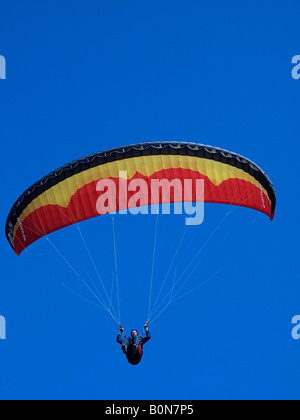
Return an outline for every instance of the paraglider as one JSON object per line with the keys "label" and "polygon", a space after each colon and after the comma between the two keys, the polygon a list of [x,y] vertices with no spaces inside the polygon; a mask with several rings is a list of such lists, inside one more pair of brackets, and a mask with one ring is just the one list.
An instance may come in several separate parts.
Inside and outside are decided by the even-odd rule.
{"label": "paraglider", "polygon": [[[183,203],[217,203],[250,208],[265,214],[273,221],[276,208],[276,194],[272,182],[263,170],[253,162],[237,154],[221,149],[196,143],[178,142],[153,142],[132,145],[97,153],[75,161],[58,169],[34,184],[20,196],[9,213],[6,224],[6,236],[14,252],[19,255],[33,243],[43,237],[47,237],[51,233],[71,225],[79,226],[82,221],[106,214],[125,214],[130,209],[141,209],[147,206],[159,205],[169,203],[179,204]],[[137,331],[133,330],[131,336],[122,338],[122,326],[117,339],[130,364],[137,364],[142,360],[143,346],[151,337],[147,322],[145,326],[146,338],[139,337]],[[121,313],[117,314],[105,289],[108,305],[96,295],[96,290],[88,289],[95,296],[119,326]],[[157,308],[158,296],[150,314],[150,298],[148,320]],[[172,289],[166,296],[173,297],[174,283]],[[200,253],[198,252],[189,265],[189,268]],[[73,269],[74,273],[80,278],[79,274]],[[201,220],[200,216],[193,219]],[[193,225],[191,219],[188,224]],[[163,312],[163,308],[156,317]],[[97,272],[94,260],[93,264]]]}

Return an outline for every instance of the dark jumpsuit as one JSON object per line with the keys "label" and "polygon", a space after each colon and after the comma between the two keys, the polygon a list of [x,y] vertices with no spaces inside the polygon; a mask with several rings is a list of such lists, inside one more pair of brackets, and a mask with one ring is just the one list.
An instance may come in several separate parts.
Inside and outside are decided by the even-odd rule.
{"label": "dark jumpsuit", "polygon": [[[151,339],[151,335],[149,331],[147,329],[146,333],[146,337],[144,338],[137,335],[133,338],[127,336],[126,335],[122,341],[122,336],[120,333],[117,337],[117,341],[119,344],[127,346],[127,351],[126,355],[127,359],[130,364],[135,365],[139,364],[142,358],[143,354],[143,345]],[[133,344],[137,345],[136,346],[137,350],[134,349]]]}

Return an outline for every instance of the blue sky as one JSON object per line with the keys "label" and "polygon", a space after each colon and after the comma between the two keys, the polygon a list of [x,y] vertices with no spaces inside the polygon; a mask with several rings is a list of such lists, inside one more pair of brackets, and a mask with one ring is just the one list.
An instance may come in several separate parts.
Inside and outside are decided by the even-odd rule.
{"label": "blue sky", "polygon": [[[1,6],[0,25],[0,52],[7,60],[7,80],[0,80],[2,174],[0,219],[3,233],[1,237],[0,313],[7,320],[7,341],[0,341],[0,399],[190,399],[299,398],[299,360],[300,343],[291,339],[291,318],[300,313],[298,192],[299,114],[300,82],[291,79],[292,57],[299,53],[299,2],[295,1],[155,1],[149,2],[55,1],[44,3],[36,1],[7,3]],[[218,271],[223,271],[193,293],[171,305],[151,326],[152,339],[146,346],[143,362],[135,368],[128,364],[115,341],[118,329],[106,312],[82,299],[64,287],[63,283],[82,296],[94,300],[48,242],[41,239],[19,258],[12,253],[4,234],[5,221],[11,206],[22,192],[38,179],[65,163],[94,152],[131,143],[156,140],[196,141],[228,149],[246,156],[262,167],[272,179],[278,195],[277,214],[272,224],[265,216],[246,209],[237,209],[229,215],[205,248],[183,293],[206,281]],[[116,216],[115,220],[122,321],[127,331],[142,327],[147,315],[156,219],[152,216]],[[108,289],[115,266],[111,218],[107,216],[83,223],[82,231]],[[159,216],[153,297],[158,292],[185,229],[183,216]],[[172,284],[173,272],[182,273],[227,213],[227,207],[207,205],[204,225],[189,229],[168,281]],[[97,282],[97,277],[76,229],[72,227],[51,235],[51,241],[84,277],[88,273]]]}

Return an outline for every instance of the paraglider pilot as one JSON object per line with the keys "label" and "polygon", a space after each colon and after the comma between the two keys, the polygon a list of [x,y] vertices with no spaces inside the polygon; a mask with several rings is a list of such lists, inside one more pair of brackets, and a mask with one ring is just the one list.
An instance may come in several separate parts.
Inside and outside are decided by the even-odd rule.
{"label": "paraglider pilot", "polygon": [[144,331],[146,331],[146,336],[144,339],[143,334],[140,337],[137,330],[131,330],[131,337],[125,335],[122,340],[122,334],[125,332],[121,324],[120,326],[120,331],[117,337],[117,342],[122,345],[122,349],[124,354],[126,355],[127,359],[130,364],[135,365],[139,364],[142,358],[143,354],[143,345],[151,339],[151,335],[148,328],[148,320],[144,327]]}

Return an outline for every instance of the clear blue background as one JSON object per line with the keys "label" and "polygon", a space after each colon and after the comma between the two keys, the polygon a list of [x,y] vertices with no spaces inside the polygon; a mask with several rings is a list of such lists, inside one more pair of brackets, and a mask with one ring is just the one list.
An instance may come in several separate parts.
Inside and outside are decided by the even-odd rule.
{"label": "clear blue background", "polygon": [[[299,38],[300,5],[298,1],[150,1],[55,1],[19,1],[2,4],[0,18],[0,53],[7,59],[7,81],[0,80],[1,128],[1,235],[0,313],[7,319],[7,341],[0,341],[0,398],[147,399],[299,398],[299,363],[300,343],[291,339],[291,317],[300,313],[299,256],[299,110],[300,81],[291,79],[292,57],[300,53]],[[115,341],[118,328],[107,313],[70,292],[62,283],[87,299],[93,298],[47,241],[40,240],[18,258],[14,255],[4,235],[6,216],[18,196],[35,181],[63,164],[96,151],[137,142],[156,140],[197,141],[235,151],[257,162],[272,178],[278,194],[277,212],[273,224],[265,216],[246,209],[237,209],[229,215],[197,259],[197,266],[181,293],[188,292],[223,268],[222,273],[203,285],[200,289],[171,305],[152,325],[152,339],[146,346],[143,362],[135,368],[128,364]],[[117,216],[115,220],[122,320],[127,331],[134,327],[141,329],[147,316],[156,217]],[[111,220],[109,216],[82,223],[82,230],[108,289],[115,269]],[[161,216],[159,220],[153,299],[157,294],[185,229],[183,216]],[[174,272],[182,273],[227,213],[227,207],[207,205],[204,225],[189,230],[171,271],[165,291],[171,286]],[[72,227],[51,235],[51,240],[84,278],[87,272],[98,281],[76,229]]]}

